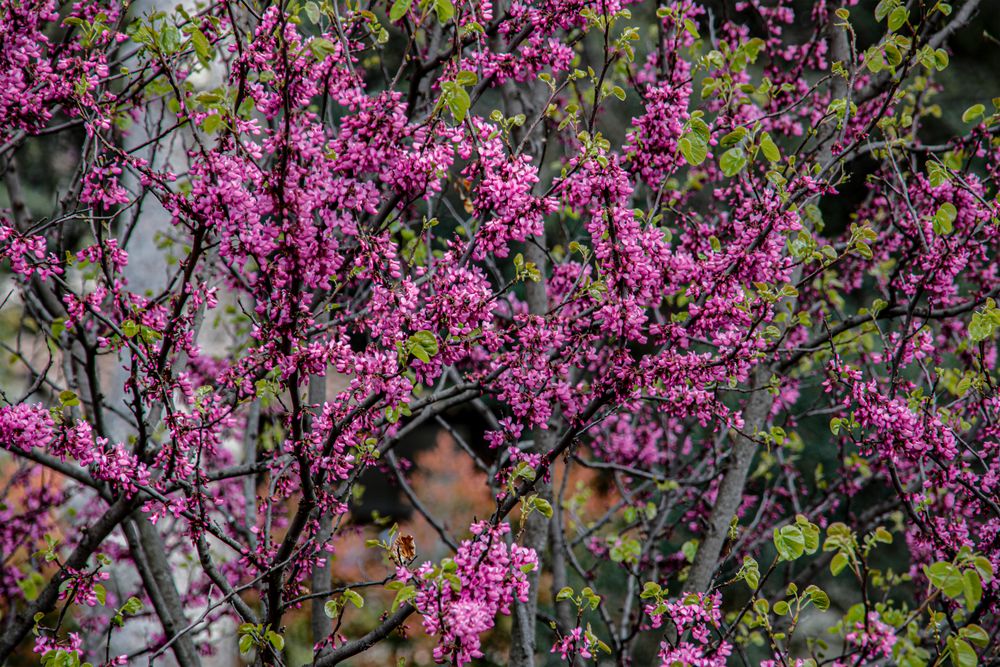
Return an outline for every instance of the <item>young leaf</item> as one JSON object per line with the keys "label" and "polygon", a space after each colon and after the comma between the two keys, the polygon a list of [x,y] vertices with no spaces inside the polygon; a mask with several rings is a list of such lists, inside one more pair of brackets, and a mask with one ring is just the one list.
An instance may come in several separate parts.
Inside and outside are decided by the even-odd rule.
{"label": "young leaf", "polygon": [[691,133],[682,136],[678,143],[679,148],[683,157],[688,164],[695,166],[702,164],[707,156],[708,151],[706,142],[701,139],[697,134]]}
{"label": "young leaf", "polygon": [[765,157],[769,162],[774,163],[778,162],[781,157],[779,149],[772,139],[769,133],[765,132],[760,141],[760,148]]}
{"label": "young leaf", "polygon": [[978,664],[978,657],[975,650],[969,643],[962,639],[953,638],[949,638],[949,651],[952,664],[956,667],[976,667]]}
{"label": "young leaf", "polygon": [[412,5],[413,0],[394,0],[390,10],[389,17],[392,22],[398,22],[408,13]]}
{"label": "young leaf", "polygon": [[983,115],[985,108],[983,104],[975,104],[967,109],[962,115],[962,121],[966,123],[970,123],[978,119]]}
{"label": "young leaf", "polygon": [[448,22],[454,15],[454,6],[450,0],[434,0],[434,7],[439,21],[443,24]]}
{"label": "young leaf", "polygon": [[909,17],[909,12],[905,7],[901,6],[896,8],[889,14],[888,27],[891,32],[895,32],[901,28],[907,21]]}
{"label": "young leaf", "polygon": [[733,177],[743,169],[747,162],[746,152],[741,147],[735,147],[725,152],[720,159],[720,168],[727,177]]}
{"label": "young leaf", "polygon": [[357,608],[362,608],[364,605],[364,600],[362,596],[358,593],[350,589],[348,589],[343,592],[342,596]]}
{"label": "young leaf", "polygon": [[774,545],[781,559],[789,561],[794,560],[802,556],[806,547],[806,540],[800,528],[794,525],[788,525],[779,529],[775,528],[773,532],[773,539]]}
{"label": "young leaf", "polygon": [[953,223],[957,215],[956,207],[953,204],[946,202],[936,212],[933,219],[933,227],[936,234],[943,235],[949,235],[953,230]]}

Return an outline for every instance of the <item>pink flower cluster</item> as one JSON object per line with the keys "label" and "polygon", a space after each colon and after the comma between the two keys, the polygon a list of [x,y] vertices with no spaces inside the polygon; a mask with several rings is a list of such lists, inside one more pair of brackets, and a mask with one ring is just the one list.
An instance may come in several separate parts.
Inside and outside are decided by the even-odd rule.
{"label": "pink flower cluster", "polygon": [[470,526],[473,538],[462,542],[454,558],[438,567],[427,561],[414,572],[401,568],[396,572],[399,578],[416,586],[417,592],[413,603],[423,616],[423,626],[427,633],[441,636],[433,654],[436,662],[463,665],[483,656],[480,646],[480,635],[493,627],[497,613],[508,615],[515,600],[526,601],[529,587],[527,574],[537,567],[538,559],[534,550],[514,544],[508,547],[504,537],[511,531],[508,523],[493,527],[484,521]]}
{"label": "pink flower cluster", "polygon": [[586,632],[580,627],[575,627],[553,645],[549,653],[558,653],[561,659],[571,663],[575,658],[588,659],[593,658],[598,652],[598,640],[592,633]]}
{"label": "pink flower cluster", "polygon": [[[652,618],[652,627],[657,628],[661,626],[665,617],[671,622],[676,630],[678,640],[675,644],[665,641],[661,643],[659,655],[661,667],[672,667],[678,663],[692,667],[726,667],[726,659],[732,651],[732,645],[722,640],[714,650],[710,645],[712,640],[711,633],[719,628],[722,619],[721,606],[721,593],[717,592],[709,595],[699,593],[687,594],[678,600],[648,604],[644,611]],[[685,637],[686,633],[690,633],[690,641]]]}
{"label": "pink flower cluster", "polygon": [[45,449],[53,439],[54,427],[49,411],[41,404],[30,405],[22,403],[0,407],[0,443],[5,449],[27,451],[36,447]]}
{"label": "pink flower cluster", "polygon": [[855,417],[862,426],[872,430],[874,435],[866,441],[875,451],[896,461],[902,458],[917,461],[929,455],[935,456],[947,461],[957,457],[957,442],[953,432],[937,415],[917,412],[911,409],[906,400],[899,398],[891,399],[883,396],[874,381],[854,385],[852,393],[856,403]]}
{"label": "pink flower cluster", "polygon": [[878,657],[891,658],[893,654],[893,649],[897,640],[895,628],[882,621],[877,611],[869,611],[866,621],[858,621],[852,630],[846,634],[845,638],[848,643],[856,647],[867,660],[872,660]]}
{"label": "pink flower cluster", "polygon": [[[527,154],[509,157],[496,127],[483,121],[476,120],[478,160],[471,160],[461,174],[472,182],[474,210],[484,219],[478,235],[474,256],[480,260],[489,255],[505,258],[509,253],[509,243],[522,240],[542,234],[544,216],[554,211],[557,203],[553,198],[543,199],[531,194],[538,179],[538,170]],[[468,159],[472,155],[462,155]]]}
{"label": "pink flower cluster", "polygon": [[[14,138],[20,133],[31,135],[38,133],[60,110],[74,116],[95,111],[100,100],[94,94],[95,88],[109,75],[107,51],[103,48],[121,41],[125,36],[115,31],[114,27],[121,13],[116,3],[103,4],[96,2],[77,3],[61,17],[59,9],[66,5],[55,0],[1,0],[0,5],[0,145]],[[79,38],[53,41],[50,34],[62,28],[74,29],[69,20],[84,21],[94,32],[89,44],[85,46]],[[115,95],[108,93],[106,99],[113,100]]]}
{"label": "pink flower cluster", "polygon": [[[75,654],[80,658],[83,654],[84,649],[81,635],[75,632],[69,632],[65,639],[60,640],[46,634],[38,634],[35,639],[33,651],[41,656],[44,664],[52,664],[45,662],[47,654],[60,651]],[[128,665],[128,655],[111,656],[106,662],[100,662],[100,667],[116,667]]]}
{"label": "pink flower cluster", "polygon": [[26,451],[36,448],[41,449],[63,461],[71,460],[87,470],[94,479],[110,483],[112,488],[130,495],[138,492],[138,485],[147,484],[150,478],[149,468],[121,443],[110,443],[107,438],[94,438],[90,424],[83,421],[57,428],[49,411],[41,405],[18,404],[0,407],[0,446],[13,451]]}
{"label": "pink flower cluster", "polygon": [[63,274],[63,270],[59,265],[59,259],[53,254],[47,252],[45,238],[37,235],[24,235],[19,233],[13,227],[3,224],[3,218],[0,218],[0,257],[9,261],[11,270],[16,274],[28,279],[37,274],[39,279],[44,280],[53,275]]}
{"label": "pink flower cluster", "polygon": [[54,638],[47,635],[41,634],[36,637],[33,652],[44,655],[47,651],[60,649],[78,653],[82,650],[83,643],[82,637],[78,633],[70,632],[64,641],[58,641]]}

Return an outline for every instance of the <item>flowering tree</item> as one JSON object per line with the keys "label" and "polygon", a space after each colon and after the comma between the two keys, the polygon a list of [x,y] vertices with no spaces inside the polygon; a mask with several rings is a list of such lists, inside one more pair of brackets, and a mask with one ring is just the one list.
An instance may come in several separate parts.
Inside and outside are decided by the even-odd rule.
{"label": "flowering tree", "polygon": [[[0,663],[32,655],[49,665],[164,663],[199,665],[226,648],[262,665],[307,660],[317,665],[505,662],[694,665],[970,665],[997,658],[1000,600],[1000,399],[996,387],[1000,230],[997,97],[942,119],[940,72],[963,67],[947,44],[973,20],[979,1],[839,3],[564,0],[212,1],[145,13],[113,0],[0,0],[0,157],[6,193],[0,227],[4,271],[2,346],[10,360],[1,402]],[[406,441],[429,426],[469,465],[461,491],[470,501],[445,517],[432,478],[417,485]],[[416,513],[410,524],[364,523],[362,478],[387,478]],[[30,200],[27,167],[69,161],[52,197]],[[367,539],[365,572],[340,570],[353,537]],[[456,409],[472,413],[487,431],[481,444],[453,424]]]}

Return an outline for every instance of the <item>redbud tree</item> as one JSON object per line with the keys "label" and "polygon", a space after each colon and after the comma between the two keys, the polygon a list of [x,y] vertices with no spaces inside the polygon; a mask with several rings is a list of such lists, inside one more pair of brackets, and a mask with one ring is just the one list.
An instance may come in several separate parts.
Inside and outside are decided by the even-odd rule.
{"label": "redbud tree", "polygon": [[[487,665],[973,665],[997,661],[1000,596],[1000,399],[998,395],[1000,102],[984,84],[966,104],[939,104],[950,76],[970,66],[950,46],[988,4],[977,1],[600,0],[201,0],[186,4],[100,0],[0,0],[0,238],[3,370],[0,417],[0,663],[63,666],[141,664]],[[448,463],[430,471],[409,443],[430,428]],[[364,511],[371,494],[398,497],[404,513]]]}

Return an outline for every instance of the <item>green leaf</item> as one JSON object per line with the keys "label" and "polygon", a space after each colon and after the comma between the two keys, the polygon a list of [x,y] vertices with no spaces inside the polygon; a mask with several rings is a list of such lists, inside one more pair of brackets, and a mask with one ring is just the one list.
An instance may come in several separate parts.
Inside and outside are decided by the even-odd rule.
{"label": "green leaf", "polygon": [[[701,139],[703,143],[707,144],[711,137],[711,132],[709,126],[702,119],[701,115],[698,115],[691,118],[688,124],[692,133]],[[694,112],[699,114],[702,112]]]}
{"label": "green leaf", "polygon": [[21,579],[17,583],[19,587],[24,595],[26,600],[30,602],[36,600],[40,592],[40,588],[44,581],[39,573],[35,572],[31,572],[25,579]]}
{"label": "green leaf", "polygon": [[935,69],[942,71],[948,67],[950,61],[948,53],[943,48],[938,48],[934,53],[934,61]]}
{"label": "green leaf", "polygon": [[362,608],[364,605],[364,600],[362,596],[358,593],[350,589],[348,589],[343,592],[342,596],[357,608]]}
{"label": "green leaf", "polygon": [[801,529],[797,526],[792,525],[788,525],[779,529],[775,528],[773,534],[773,539],[775,547],[781,559],[790,561],[798,558],[803,555],[806,547],[806,541]]}
{"label": "green leaf", "polygon": [[909,15],[909,11],[904,7],[901,6],[896,8],[889,14],[888,27],[890,31],[895,32],[907,22]]}
{"label": "green leaf", "polygon": [[169,55],[174,53],[180,48],[182,41],[182,35],[176,26],[172,25],[166,25],[158,36],[158,44],[165,54]]}
{"label": "green leaf", "polygon": [[983,104],[975,104],[967,109],[962,115],[962,121],[966,123],[972,122],[978,119],[983,115],[985,108]]}
{"label": "green leaf", "polygon": [[747,162],[746,152],[741,147],[735,147],[725,152],[720,159],[720,168],[727,177],[733,177],[743,169]]}
{"label": "green leaf", "polygon": [[453,82],[447,82],[442,87],[444,94],[444,99],[455,120],[459,123],[463,122],[471,105],[471,99],[467,91]]}
{"label": "green leaf", "polygon": [[416,593],[415,587],[411,585],[407,585],[400,588],[397,593],[391,606],[391,612],[393,613],[398,610],[402,604],[408,602],[415,597]]}
{"label": "green leaf", "polygon": [[51,333],[54,338],[59,338],[60,335],[66,330],[65,319],[60,317],[53,320],[51,326]]}
{"label": "green leaf", "polygon": [[324,603],[324,613],[327,617],[331,619],[335,619],[339,613],[340,609],[339,601],[331,600]]}
{"label": "green leaf", "polygon": [[98,603],[103,607],[106,603],[106,599],[107,595],[106,588],[101,584],[95,584],[93,587],[94,594],[97,599]]}
{"label": "green leaf", "polygon": [[736,146],[741,143],[749,131],[744,127],[741,126],[725,135],[719,142],[720,147],[727,149]]}
{"label": "green leaf", "polygon": [[533,481],[536,477],[536,472],[526,461],[521,461],[514,470],[514,477],[526,479],[529,481]]}
{"label": "green leaf", "polygon": [[143,607],[142,602],[137,598],[133,596],[128,599],[121,609],[122,613],[130,615],[134,615],[141,611]]}
{"label": "green leaf", "polygon": [[207,68],[210,63],[212,54],[212,49],[208,39],[202,31],[198,28],[194,28],[190,35],[191,43],[199,60],[203,66]]}
{"label": "green leaf", "polygon": [[206,133],[211,134],[215,133],[221,125],[222,121],[222,117],[217,114],[212,114],[205,117],[202,122],[202,128]]}
{"label": "green leaf", "polygon": [[336,52],[336,46],[328,39],[321,37],[315,37],[309,41],[309,48],[317,58],[321,60]]}
{"label": "green leaf", "polygon": [[796,525],[802,533],[804,541],[804,552],[811,554],[815,553],[819,547],[819,539],[820,531],[818,526],[808,521],[806,517],[799,514],[796,518]]}
{"label": "green leaf", "polygon": [[642,592],[640,594],[640,599],[645,599],[654,598],[662,592],[662,587],[658,584],[654,582],[645,582]]}
{"label": "green leaf", "polygon": [[978,343],[987,339],[992,335],[994,326],[990,318],[982,313],[973,313],[973,315],[968,329],[971,342]]}
{"label": "green leaf", "polygon": [[893,42],[886,42],[883,47],[888,64],[892,67],[898,66],[902,61],[902,54],[898,47]]}
{"label": "green leaf", "polygon": [[975,624],[969,624],[960,630],[960,636],[967,639],[974,644],[981,647],[986,647],[989,642],[989,634],[981,627]]}
{"label": "green leaf", "polygon": [[875,9],[875,16],[877,21],[882,21],[888,14],[896,3],[892,0],[880,0]]}
{"label": "green leaf", "polygon": [[982,581],[988,582],[992,581],[993,575],[993,568],[991,562],[986,558],[982,556],[977,556],[974,561],[974,568],[980,573]]}
{"label": "green leaf", "polygon": [[69,390],[65,390],[59,393],[59,399],[61,406],[70,407],[78,406],[80,403],[79,399],[75,392]]}
{"label": "green leaf", "polygon": [[546,500],[538,497],[535,501],[535,509],[541,514],[547,518],[551,519],[553,515],[553,509],[550,503]]}
{"label": "green leaf", "polygon": [[759,583],[759,565],[755,559],[748,555],[744,559],[740,572],[743,578],[746,582],[751,591],[755,591],[758,587]]}
{"label": "green leaf", "polygon": [[430,358],[438,354],[439,350],[439,346],[435,336],[432,332],[425,330],[421,330],[411,335],[408,340],[408,348],[411,354],[416,358],[425,363],[429,362]]}
{"label": "green leaf", "polygon": [[946,596],[954,599],[963,593],[965,585],[963,576],[957,567],[951,563],[942,561],[934,563],[929,566],[925,566],[924,572],[931,584],[944,592]]}
{"label": "green leaf", "polygon": [[122,331],[126,337],[131,338],[137,335],[140,331],[140,326],[132,320],[125,320],[122,324]]}
{"label": "green leaf", "polygon": [[775,613],[781,616],[788,614],[790,610],[789,604],[785,600],[780,600],[775,603],[773,609]]}
{"label": "green leaf", "polygon": [[755,37],[740,45],[739,50],[742,50],[745,54],[750,63],[754,63],[756,60],[760,52],[765,47],[765,42],[761,39]]}
{"label": "green leaf", "polygon": [[976,667],[978,663],[978,657],[975,651],[970,644],[962,639],[953,638],[949,638],[950,657],[952,664],[956,667]]}
{"label": "green leaf", "polygon": [[970,612],[978,605],[982,598],[983,592],[982,582],[979,573],[973,569],[969,569],[964,572],[963,577],[965,603]]}
{"label": "green leaf", "polygon": [[586,600],[592,610],[597,608],[602,598],[594,592],[590,587],[585,587],[581,592],[581,597]]}
{"label": "green leaf", "polygon": [[694,166],[702,164],[708,155],[707,143],[695,134],[688,134],[681,137],[678,143],[679,148],[683,157],[688,164]]}
{"label": "green leaf", "polygon": [[245,654],[249,653],[253,647],[254,641],[253,636],[249,634],[245,634],[240,637],[239,643],[239,647],[240,653]]}
{"label": "green leaf", "polygon": [[450,0],[434,0],[434,7],[439,21],[443,24],[450,20],[454,15],[454,6]]}
{"label": "green leaf", "polygon": [[140,327],[140,334],[142,338],[145,342],[150,343],[162,339],[162,334],[151,327],[145,326]]}
{"label": "green leaf", "polygon": [[422,346],[427,349],[432,351],[432,354],[436,354],[438,350],[438,344],[435,335],[430,330],[420,330],[410,336],[410,340]]}
{"label": "green leaf", "polygon": [[476,84],[478,80],[478,77],[475,72],[464,70],[457,73],[455,80],[455,82],[462,86],[467,86]]}
{"label": "green leaf", "polygon": [[781,157],[780,152],[777,146],[774,142],[769,134],[765,132],[762,137],[760,143],[760,148],[765,157],[769,162],[774,163],[779,161]]}
{"label": "green leaf", "polygon": [[407,14],[412,6],[413,0],[395,0],[392,5],[390,10],[389,17],[392,22],[398,22]]}
{"label": "green leaf", "polygon": [[957,216],[957,212],[956,208],[953,204],[946,202],[936,212],[933,219],[933,228],[935,232],[940,235],[949,235],[953,230],[953,223]]}
{"label": "green leaf", "polygon": [[285,646],[285,642],[283,637],[277,633],[269,630],[264,636],[274,649],[277,652],[281,652]]}
{"label": "green leaf", "polygon": [[567,600],[573,597],[574,592],[572,588],[568,587],[564,587],[557,593],[556,600],[561,601]]}
{"label": "green leaf", "polygon": [[317,3],[310,0],[304,4],[304,9],[309,20],[314,24],[318,24],[322,16],[320,8]]}
{"label": "green leaf", "polygon": [[810,585],[805,590],[805,594],[808,595],[810,600],[815,607],[821,611],[826,611],[830,606],[830,597],[821,589],[814,585]]}
{"label": "green leaf", "polygon": [[248,96],[241,103],[237,109],[237,114],[244,119],[249,119],[256,108],[256,103],[252,97]]}
{"label": "green leaf", "polygon": [[874,532],[874,537],[876,541],[881,543],[890,544],[894,541],[891,533],[883,527],[879,526]]}

